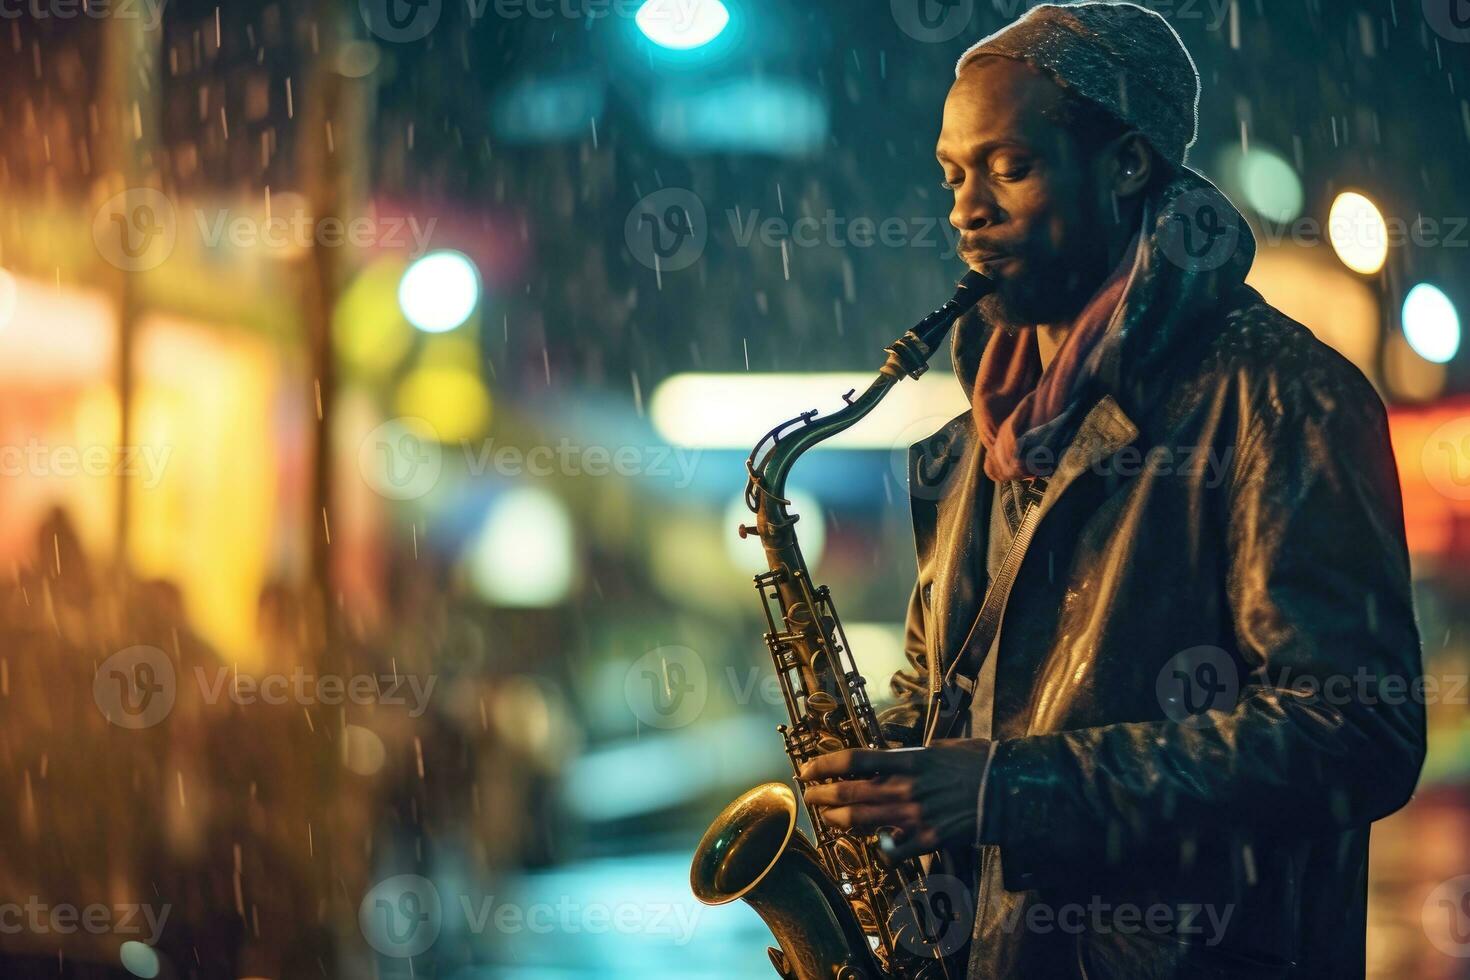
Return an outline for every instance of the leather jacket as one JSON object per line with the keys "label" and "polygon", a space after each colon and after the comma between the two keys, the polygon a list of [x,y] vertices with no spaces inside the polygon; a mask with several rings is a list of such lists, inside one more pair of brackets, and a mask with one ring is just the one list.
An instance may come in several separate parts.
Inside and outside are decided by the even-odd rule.
{"label": "leather jacket", "polygon": [[[994,697],[995,753],[984,798],[969,977],[1361,977],[1364,961],[1368,826],[1411,798],[1426,744],[1420,645],[1412,604],[1400,491],[1382,401],[1359,370],[1244,284],[1255,243],[1240,213],[1203,177],[1184,169],[1145,211],[1146,236],[1089,396],[1040,504],[1041,516],[1002,617]],[[908,668],[891,680],[900,704],[884,720],[917,726],[930,688],[958,653],[985,589],[985,539],[993,493],[972,417],[966,412],[911,449],[909,479],[919,570],[907,617]],[[957,325],[951,345],[956,375],[969,391],[988,332],[984,304]],[[1229,226],[1235,238],[1228,251],[1201,258],[1169,235]]]}

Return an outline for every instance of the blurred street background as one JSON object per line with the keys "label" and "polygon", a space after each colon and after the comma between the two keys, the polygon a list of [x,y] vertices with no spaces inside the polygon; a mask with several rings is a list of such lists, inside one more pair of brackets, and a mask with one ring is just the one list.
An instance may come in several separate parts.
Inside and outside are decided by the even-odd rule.
{"label": "blurred street background", "polygon": [[[709,820],[745,787],[790,775],[775,728],[785,714],[760,635],[758,544],[738,539],[747,451],[769,427],[870,381],[884,345],[948,297],[962,272],[932,147],[959,52],[1028,8],[1014,0],[0,0],[0,976],[752,979],[770,976],[767,930],[743,903],[706,909],[688,892],[688,858]],[[1388,402],[1407,515],[1430,698],[1430,757],[1414,803],[1374,829],[1368,954],[1373,977],[1470,978],[1470,359],[1459,343],[1470,292],[1470,12],[1463,0],[1179,0],[1149,3],[1177,28],[1202,70],[1201,137],[1188,159],[1248,214],[1260,248],[1250,283],[1362,368]],[[807,558],[835,598],[874,692],[901,661],[901,624],[916,568],[904,479],[906,448],[966,407],[945,356],[862,425],[802,461],[791,480]]]}

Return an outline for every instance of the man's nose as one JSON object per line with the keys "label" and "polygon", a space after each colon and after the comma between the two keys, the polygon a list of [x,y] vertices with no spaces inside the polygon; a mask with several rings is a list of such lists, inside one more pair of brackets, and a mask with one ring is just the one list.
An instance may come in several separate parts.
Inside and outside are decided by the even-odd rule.
{"label": "man's nose", "polygon": [[971,181],[961,186],[955,196],[954,203],[950,216],[950,222],[954,228],[961,232],[979,229],[996,223],[1002,218],[998,204],[990,193],[978,186],[977,182]]}

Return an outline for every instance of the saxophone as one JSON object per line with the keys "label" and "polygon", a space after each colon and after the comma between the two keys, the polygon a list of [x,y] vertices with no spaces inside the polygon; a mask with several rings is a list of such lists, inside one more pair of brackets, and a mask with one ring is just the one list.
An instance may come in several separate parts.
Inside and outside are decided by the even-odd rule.
{"label": "saxophone", "polygon": [[[798,797],[785,783],[773,782],[753,788],[734,800],[713,822],[694,853],[690,886],[699,901],[715,906],[743,898],[762,917],[780,945],[768,949],[774,967],[783,980],[939,980],[952,974],[935,937],[935,917],[949,912],[927,886],[925,864],[919,859],[893,863],[885,857],[876,839],[828,827],[816,810],[806,805],[815,842],[797,829]],[[863,395],[844,394],[845,407],[819,421],[815,410],[778,425],[759,441],[747,460],[746,504],[756,516],[755,527],[739,526],[741,538],[756,532],[763,546],[769,570],[753,577],[769,629],[764,635],[784,696],[790,723],[779,727],[794,772],[810,758],[847,748],[888,748],[826,585],[813,584],[793,529],[798,519],[784,496],[786,478],[800,454],[864,419],[902,377],[919,378],[951,325],[993,287],[988,279],[970,271],[953,297],[886,348],[887,360]]]}

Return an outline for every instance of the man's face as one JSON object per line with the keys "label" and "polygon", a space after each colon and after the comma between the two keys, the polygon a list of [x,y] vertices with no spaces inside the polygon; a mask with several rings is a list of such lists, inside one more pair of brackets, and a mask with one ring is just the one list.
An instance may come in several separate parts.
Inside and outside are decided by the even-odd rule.
{"label": "man's face", "polygon": [[987,56],[968,66],[947,95],[936,154],[955,199],[949,220],[960,233],[959,253],[969,266],[997,282],[996,313],[1007,327],[1065,321],[1077,313],[1106,275],[1106,227],[1099,212],[1103,198],[1096,162],[1084,154],[1071,134],[1046,114],[1059,109],[1063,93],[1052,80],[1021,62]]}

